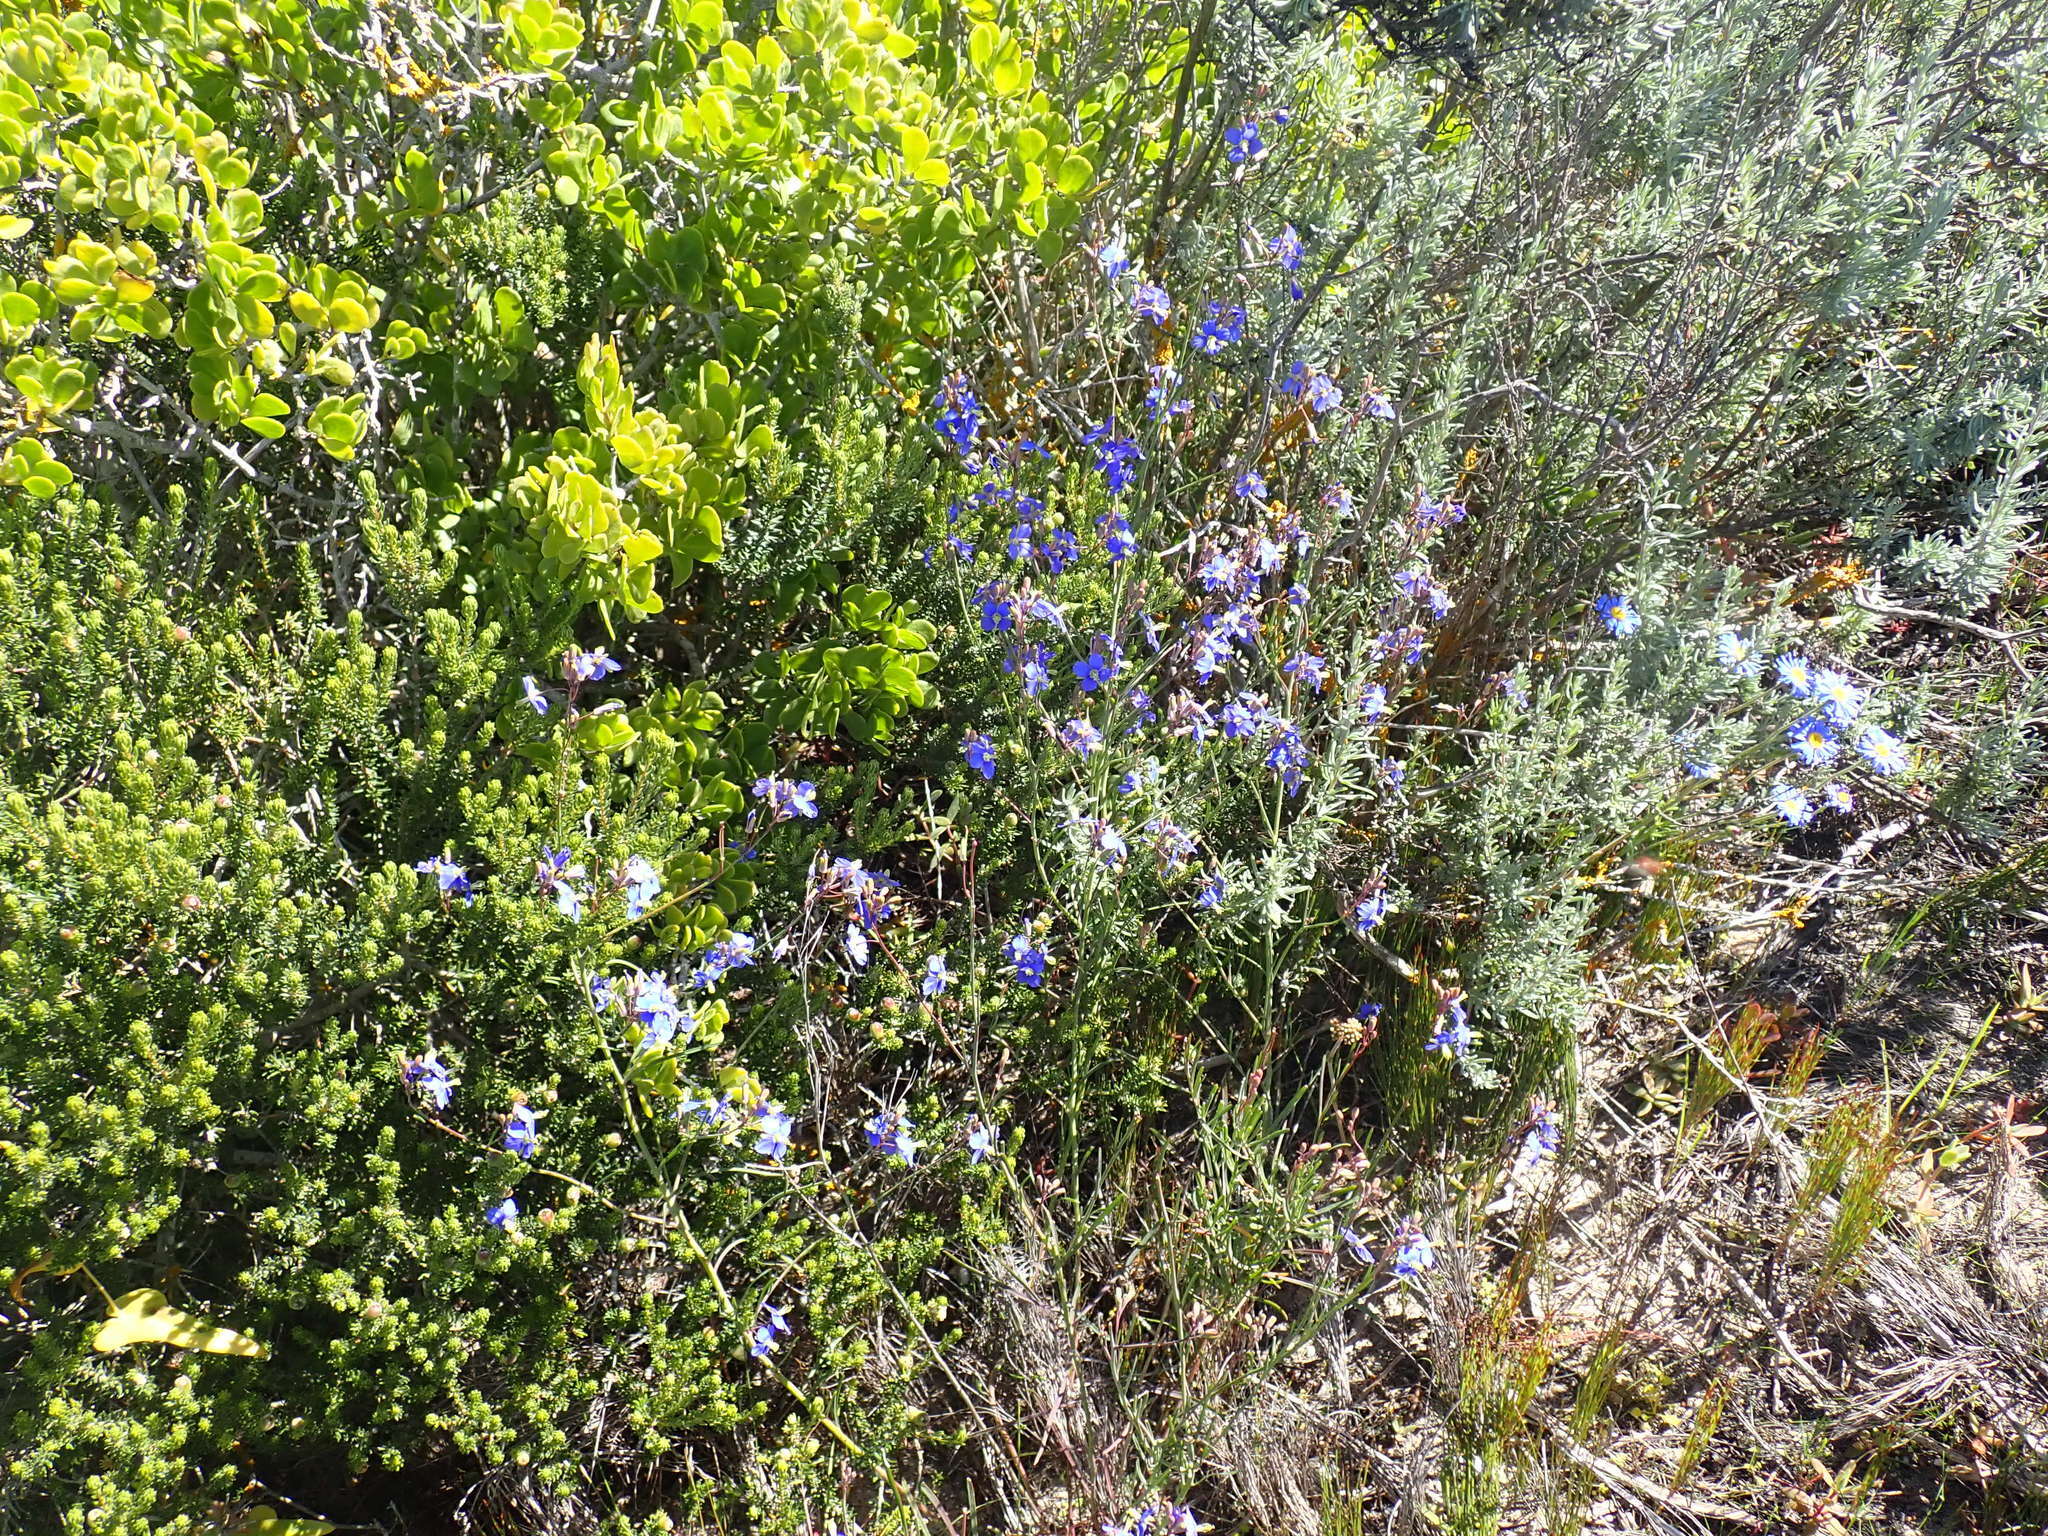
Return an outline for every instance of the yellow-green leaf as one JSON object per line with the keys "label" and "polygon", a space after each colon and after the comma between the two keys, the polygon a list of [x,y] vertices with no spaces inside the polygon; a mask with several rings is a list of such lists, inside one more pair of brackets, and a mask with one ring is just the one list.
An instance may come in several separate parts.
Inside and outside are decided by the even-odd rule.
{"label": "yellow-green leaf", "polygon": [[230,1536],[326,1536],[338,1528],[333,1524],[317,1520],[280,1517],[271,1505],[258,1505],[248,1511],[247,1515],[231,1528]]}
{"label": "yellow-green leaf", "polygon": [[268,1356],[267,1347],[251,1338],[171,1306],[161,1291],[146,1288],[128,1292],[114,1302],[112,1312],[93,1337],[94,1350],[104,1353],[120,1352],[142,1343],[164,1343],[178,1348],[261,1359]]}

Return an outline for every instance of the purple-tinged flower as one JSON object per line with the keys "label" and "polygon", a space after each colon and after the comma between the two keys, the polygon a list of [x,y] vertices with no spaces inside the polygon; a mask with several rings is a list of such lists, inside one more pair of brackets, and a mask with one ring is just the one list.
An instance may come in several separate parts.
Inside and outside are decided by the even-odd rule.
{"label": "purple-tinged flower", "polygon": [[1135,314],[1162,327],[1167,323],[1171,308],[1170,296],[1163,287],[1149,282],[1140,282],[1133,291],[1132,306]]}
{"label": "purple-tinged flower", "polygon": [[1318,371],[1309,376],[1302,390],[1303,403],[1312,414],[1322,415],[1342,405],[1343,397],[1341,389],[1327,373]]}
{"label": "purple-tinged flower", "polygon": [[1020,983],[1034,989],[1042,986],[1049,961],[1049,948],[1037,939],[1032,930],[1028,926],[1006,941],[1003,947],[1004,955]]}
{"label": "purple-tinged flower", "polygon": [[907,1165],[914,1165],[918,1145],[913,1134],[913,1126],[902,1109],[898,1107],[878,1111],[866,1124],[867,1139],[870,1146],[882,1152],[885,1156],[898,1158]]}
{"label": "purple-tinged flower", "polygon": [[1597,614],[1612,636],[1618,639],[1625,639],[1637,633],[1641,625],[1641,619],[1627,596],[1618,594],[1605,594],[1596,599],[1594,606]]}
{"label": "purple-tinged flower", "polygon": [[1078,826],[1085,832],[1090,847],[1105,869],[1112,873],[1120,872],[1128,860],[1128,846],[1126,840],[1108,820],[1096,818],[1082,821]]}
{"label": "purple-tinged flower", "polygon": [[1059,575],[1071,564],[1079,560],[1080,550],[1079,541],[1071,531],[1064,528],[1046,530],[1036,545],[1035,553],[1047,566],[1052,575]]}
{"label": "purple-tinged flower", "polygon": [[1047,595],[1033,591],[1027,586],[1020,594],[1020,601],[1025,618],[1043,622],[1063,633],[1067,630],[1067,622],[1057,603]]}
{"label": "purple-tinged flower", "polygon": [[402,1082],[438,1111],[445,1111],[451,1103],[454,1085],[444,1064],[440,1061],[436,1050],[431,1046],[421,1058],[407,1060],[401,1072]]}
{"label": "purple-tinged flower", "polygon": [[550,701],[547,694],[539,685],[535,677],[527,674],[522,680],[522,689],[525,702],[534,709],[537,715],[544,716],[550,711]]}
{"label": "purple-tinged flower", "polygon": [[881,872],[865,869],[860,861],[836,856],[820,870],[816,884],[818,896],[840,907],[867,933],[876,932],[894,913],[892,892],[900,887],[900,882]]}
{"label": "purple-tinged flower", "polygon": [[1058,729],[1058,739],[1063,746],[1076,753],[1085,761],[1093,751],[1103,747],[1103,738],[1099,730],[1084,717],[1074,717]]}
{"label": "purple-tinged flower", "polygon": [[1328,665],[1326,659],[1313,653],[1303,652],[1297,654],[1284,663],[1282,669],[1284,674],[1295,678],[1312,693],[1320,693],[1326,685],[1328,677]]}
{"label": "purple-tinged flower", "polygon": [[963,738],[963,753],[967,764],[986,780],[993,780],[998,769],[994,744],[990,737],[977,731],[969,730]]}
{"label": "purple-tinged flower", "polygon": [[758,1135],[754,1148],[756,1154],[780,1163],[790,1149],[794,1122],[792,1117],[773,1101],[766,1101],[754,1111]]}
{"label": "purple-tinged flower", "polygon": [[1855,809],[1855,801],[1853,793],[1845,785],[1838,783],[1830,783],[1823,789],[1823,798],[1830,808],[1845,814],[1852,813]]}
{"label": "purple-tinged flower", "polygon": [[1388,392],[1368,380],[1361,385],[1361,394],[1367,414],[1378,420],[1393,420],[1396,416],[1396,410]]}
{"label": "purple-tinged flower", "polygon": [[1910,766],[1910,753],[1901,739],[1875,724],[1865,724],[1858,729],[1854,742],[1855,748],[1880,775],[1888,777],[1898,774]]}
{"label": "purple-tinged flower", "polygon": [[1243,164],[1265,152],[1257,122],[1249,119],[1226,130],[1227,159],[1234,164]]}
{"label": "purple-tinged flower", "polygon": [[1855,686],[1845,674],[1833,669],[1822,669],[1814,675],[1814,695],[1829,718],[1838,725],[1848,725],[1860,712],[1867,699],[1866,693]]}
{"label": "purple-tinged flower", "polygon": [[1186,737],[1199,748],[1218,727],[1208,707],[1186,692],[1176,694],[1169,707],[1168,717],[1169,727],[1174,735]]}
{"label": "purple-tinged flower", "polygon": [[1369,1265],[1375,1262],[1371,1244],[1365,1236],[1348,1225],[1340,1225],[1335,1229],[1354,1261],[1363,1265]]}
{"label": "purple-tinged flower", "polygon": [[933,422],[935,431],[964,458],[972,453],[981,418],[981,408],[964,374],[955,374],[946,381],[942,397],[942,409]]}
{"label": "purple-tinged flower", "polygon": [[1815,809],[1807,795],[1793,785],[1779,784],[1773,786],[1768,793],[1769,805],[1792,827],[1806,827],[1814,819]]}
{"label": "purple-tinged flower", "polygon": [[1392,1254],[1392,1266],[1395,1276],[1409,1280],[1419,1279],[1423,1273],[1435,1266],[1436,1258],[1433,1246],[1416,1221],[1411,1218],[1402,1223],[1395,1233],[1395,1244]]}
{"label": "purple-tinged flower", "polygon": [[1462,992],[1452,989],[1440,991],[1437,1028],[1426,1044],[1426,1050],[1441,1053],[1453,1059],[1464,1059],[1470,1052],[1474,1038]]}
{"label": "purple-tinged flower", "polygon": [[1385,687],[1379,684],[1368,684],[1361,690],[1358,704],[1359,714],[1368,721],[1376,721],[1386,716],[1389,708],[1388,696]]}
{"label": "purple-tinged flower", "polygon": [[1135,552],[1137,545],[1133,531],[1127,518],[1121,513],[1110,513],[1097,519],[1098,526],[1102,533],[1106,553],[1112,564],[1121,562]]}
{"label": "purple-tinged flower", "polygon": [[694,1031],[694,1019],[678,997],[665,972],[656,971],[639,975],[632,983],[631,1015],[643,1028],[637,1051],[642,1053],[668,1044],[681,1028],[686,1017],[690,1018],[689,1029],[683,1031],[686,1035]]}
{"label": "purple-tinged flower", "polygon": [[921,994],[929,1000],[943,994],[956,978],[948,967],[946,958],[942,953],[927,957],[924,977],[920,984]]}
{"label": "purple-tinged flower", "polygon": [[1298,269],[1304,254],[1304,247],[1293,226],[1288,224],[1268,242],[1268,249],[1283,270],[1292,272]]}
{"label": "purple-tinged flower", "polygon": [[1096,258],[1105,276],[1113,280],[1125,274],[1131,268],[1127,250],[1120,240],[1113,238],[1096,247]]}
{"label": "purple-tinged flower", "polygon": [[1212,554],[1194,573],[1207,593],[1236,593],[1246,581],[1245,567],[1239,559],[1225,552],[1218,551]]}
{"label": "purple-tinged flower", "polygon": [[486,1209],[485,1220],[489,1225],[508,1234],[516,1229],[520,1213],[516,1200],[510,1195]]}
{"label": "purple-tinged flower", "polygon": [[1158,715],[1151,696],[1144,688],[1134,684],[1128,688],[1123,697],[1124,706],[1137,717],[1136,723],[1131,726],[1126,734],[1136,734],[1144,725],[1156,722]]}
{"label": "purple-tinged flower", "polygon": [[1718,632],[1715,642],[1716,657],[1721,666],[1735,676],[1752,679],[1760,675],[1763,664],[1762,656],[1753,642],[1733,628],[1724,628]]}
{"label": "purple-tinged flower", "polygon": [[1247,740],[1258,734],[1266,714],[1264,701],[1249,694],[1242,694],[1224,705],[1216,712],[1216,721],[1225,740]]}
{"label": "purple-tinged flower", "polygon": [[1688,777],[1697,781],[1704,781],[1717,777],[1720,771],[1718,766],[1708,761],[1697,759],[1689,759],[1684,764],[1684,770]]}
{"label": "purple-tinged flower", "polygon": [[417,872],[433,874],[444,901],[451,896],[459,896],[467,903],[473,905],[474,899],[470,882],[462,867],[443,857],[438,856],[416,863],[413,867]]}
{"label": "purple-tinged flower", "polygon": [[1198,844],[1194,838],[1169,818],[1157,817],[1147,824],[1147,831],[1152,837],[1155,854],[1165,872],[1176,873],[1190,861],[1198,851]]}
{"label": "purple-tinged flower", "polygon": [[1464,503],[1449,498],[1439,501],[1424,490],[1418,492],[1412,515],[1416,528],[1421,531],[1435,530],[1462,522],[1468,513]]}
{"label": "purple-tinged flower", "polygon": [[1777,681],[1795,698],[1804,700],[1813,696],[1815,689],[1815,681],[1811,664],[1803,657],[1788,653],[1778,657],[1774,663],[1774,671]]}
{"label": "purple-tinged flower", "polygon": [[1311,600],[1308,590],[1305,586],[1297,582],[1288,587],[1283,596],[1289,606],[1299,608],[1308,606]]}
{"label": "purple-tinged flower", "polygon": [[753,789],[754,796],[768,802],[774,823],[800,817],[816,819],[819,813],[816,797],[817,787],[812,781],[789,781],[773,775],[756,780]]}
{"label": "purple-tinged flower", "polygon": [[603,976],[594,976],[589,983],[590,998],[593,1011],[601,1014],[610,1011],[619,999],[610,979]]}
{"label": "purple-tinged flower", "polygon": [[750,934],[736,932],[710,946],[691,976],[691,986],[699,990],[708,989],[730,972],[751,967],[754,957],[755,941]]}
{"label": "purple-tinged flower", "polygon": [[997,1133],[996,1129],[982,1120],[978,1115],[972,1115],[967,1122],[966,1145],[970,1161],[975,1164],[982,1163],[995,1152]]}
{"label": "purple-tinged flower", "polygon": [[565,679],[573,684],[580,685],[599,681],[622,670],[620,662],[608,656],[602,647],[586,652],[571,648],[564,655],[563,670]]}
{"label": "purple-tinged flower", "polygon": [[1197,896],[1196,904],[1199,908],[1212,910],[1220,906],[1227,893],[1227,885],[1224,875],[1219,871],[1212,871],[1205,880]]}
{"label": "purple-tinged flower", "polygon": [[1324,489],[1319,498],[1320,505],[1340,516],[1348,516],[1353,508],[1354,499],[1351,490],[1340,484],[1332,484]]}
{"label": "purple-tinged flower", "polygon": [[1562,1141],[1562,1128],[1552,1107],[1541,1097],[1531,1099],[1529,1119],[1519,1137],[1514,1162],[1515,1168],[1523,1170],[1534,1168],[1558,1151]]}
{"label": "purple-tinged flower", "polygon": [[502,1143],[503,1149],[525,1159],[532,1159],[537,1149],[537,1130],[535,1113],[525,1103],[517,1103],[506,1117]]}
{"label": "purple-tinged flower", "polygon": [[1233,492],[1237,497],[1259,500],[1265,499],[1268,494],[1267,485],[1262,475],[1255,470],[1246,470],[1238,477],[1233,487]]}
{"label": "purple-tinged flower", "polygon": [[1811,715],[1800,718],[1787,732],[1788,750],[1808,767],[1831,763],[1840,752],[1840,742],[1832,723],[1823,715]]}

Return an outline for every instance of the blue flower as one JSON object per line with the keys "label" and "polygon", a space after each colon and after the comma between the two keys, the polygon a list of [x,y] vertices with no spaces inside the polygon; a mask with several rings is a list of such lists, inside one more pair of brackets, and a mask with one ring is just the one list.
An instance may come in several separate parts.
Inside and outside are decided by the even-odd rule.
{"label": "blue flower", "polygon": [[920,985],[921,994],[927,999],[936,998],[944,993],[955,977],[948,967],[946,958],[942,953],[927,957],[925,973]]}
{"label": "blue flower", "polygon": [[1234,593],[1245,583],[1246,573],[1242,562],[1230,554],[1219,551],[1210,556],[1194,573],[1207,593]]}
{"label": "blue flower", "polygon": [[955,374],[945,382],[943,394],[943,407],[933,423],[934,429],[964,457],[972,453],[981,418],[980,405],[969,387],[965,374]]}
{"label": "blue flower", "polygon": [[1418,530],[1426,531],[1438,529],[1462,522],[1468,513],[1465,504],[1448,498],[1438,501],[1425,490],[1419,492],[1411,515]]}
{"label": "blue flower", "polygon": [[1044,644],[1029,642],[1007,654],[1004,661],[1004,671],[1018,673],[1026,698],[1036,698],[1050,686],[1051,678],[1049,669],[1052,653]]}
{"label": "blue flower", "polygon": [[1134,291],[1132,301],[1133,310],[1137,316],[1150,320],[1157,326],[1163,326],[1167,323],[1171,306],[1170,296],[1163,287],[1147,282],[1139,282]]}
{"label": "blue flower", "polygon": [[1051,574],[1058,575],[1079,558],[1080,550],[1079,542],[1072,532],[1063,528],[1047,530],[1038,542],[1035,553],[1049,566]]}
{"label": "blue flower", "polygon": [[626,898],[628,919],[637,919],[645,915],[663,890],[660,872],[646,859],[638,854],[627,859],[619,871],[618,882]]}
{"label": "blue flower", "polygon": [[1689,778],[1703,781],[1716,777],[1720,770],[1714,763],[1698,759],[1690,759],[1685,762],[1684,770]]}
{"label": "blue flower", "polygon": [[474,899],[469,879],[462,867],[442,857],[435,857],[417,863],[412,867],[418,872],[433,874],[444,900],[451,896],[459,896],[467,903],[473,905]]}
{"label": "blue flower", "polygon": [[1831,809],[1847,814],[1855,810],[1855,800],[1853,794],[1845,785],[1838,783],[1830,783],[1823,789],[1823,798]]}
{"label": "blue flower", "polygon": [[1370,684],[1361,689],[1358,706],[1360,714],[1368,721],[1375,721],[1382,718],[1388,713],[1389,705],[1386,689],[1383,685]]}
{"label": "blue flower", "polygon": [[1440,1015],[1437,1028],[1426,1044],[1426,1050],[1441,1053],[1454,1059],[1462,1059],[1470,1053],[1473,1041],[1473,1035],[1463,1004],[1454,1002],[1448,1005]]}
{"label": "blue flower", "polygon": [[985,780],[993,780],[997,770],[996,755],[992,739],[982,733],[970,730],[963,737],[963,753],[969,766],[980,773]]}
{"label": "blue flower", "polygon": [[1095,448],[1094,469],[1104,476],[1106,486],[1112,494],[1120,493],[1134,483],[1136,478],[1136,463],[1143,459],[1143,453],[1134,439],[1116,436],[1114,422],[1113,417],[1084,433],[1083,444]]}
{"label": "blue flower", "polygon": [[701,990],[710,988],[731,971],[751,967],[756,942],[750,934],[734,933],[710,946],[690,978],[691,987]]}
{"label": "blue flower", "polygon": [[1242,339],[1245,323],[1245,310],[1240,306],[1227,307],[1219,301],[1210,304],[1210,317],[1201,323],[1192,341],[1196,350],[1213,357],[1226,347]]}
{"label": "blue flower", "polygon": [[1135,537],[1127,518],[1122,513],[1111,513],[1097,519],[1098,527],[1102,530],[1106,552],[1111,563],[1117,563],[1129,557],[1137,549]]}
{"label": "blue flower", "polygon": [[537,1149],[537,1134],[535,1113],[524,1102],[515,1105],[507,1117],[502,1141],[503,1149],[525,1159],[532,1159]]}
{"label": "blue flower", "polygon": [[1436,1258],[1433,1246],[1418,1224],[1412,1218],[1403,1222],[1395,1234],[1395,1246],[1392,1258],[1393,1273],[1404,1279],[1417,1279],[1426,1271],[1434,1267]]}
{"label": "blue flower", "polygon": [[1297,270],[1304,254],[1304,247],[1293,226],[1288,223],[1268,244],[1268,250],[1277,260],[1282,269],[1291,272]]}
{"label": "blue flower", "polygon": [[1091,848],[1106,869],[1113,873],[1121,870],[1128,858],[1128,847],[1125,840],[1110,822],[1098,818],[1083,823]]}
{"label": "blue flower", "polygon": [[866,1123],[868,1145],[881,1151],[884,1155],[898,1158],[907,1165],[913,1165],[918,1147],[911,1122],[900,1108],[880,1110]]}
{"label": "blue flower", "polygon": [[1880,775],[1888,777],[1900,773],[1909,766],[1910,756],[1906,747],[1900,739],[1875,724],[1865,724],[1857,732],[1854,743],[1857,750]]}
{"label": "blue flower", "polygon": [[531,674],[522,678],[522,688],[525,701],[533,708],[538,715],[545,716],[550,710],[550,699]]}
{"label": "blue flower", "polygon": [[1273,734],[1265,757],[1266,766],[1279,775],[1288,793],[1297,793],[1303,786],[1307,752],[1298,731],[1283,721],[1271,722]]}
{"label": "blue flower", "polygon": [[1353,903],[1349,917],[1350,926],[1358,936],[1363,937],[1382,924],[1390,912],[1390,902],[1384,891],[1374,890],[1361,894]]}
{"label": "blue flower", "polygon": [[1397,413],[1388,393],[1376,385],[1368,382],[1361,386],[1361,392],[1367,413],[1376,419],[1385,420],[1394,420]]}
{"label": "blue flower", "polygon": [[1097,636],[1087,657],[1071,665],[1071,670],[1079,682],[1083,692],[1093,692],[1114,678],[1120,670],[1123,657],[1122,648],[1108,636]]}
{"label": "blue flower", "polygon": [[1866,694],[1855,686],[1847,676],[1833,669],[1822,669],[1814,675],[1814,695],[1829,718],[1836,723],[1845,725],[1854,720],[1866,701]]}
{"label": "blue flower", "polygon": [[1103,738],[1099,730],[1086,718],[1076,717],[1067,721],[1058,731],[1058,739],[1065,748],[1079,754],[1084,761],[1096,750],[1103,746]]}
{"label": "blue flower", "polygon": [[974,594],[974,600],[980,608],[980,623],[983,634],[1011,630],[1014,626],[1016,615],[1015,605],[1006,586],[992,582],[983,584]]}
{"label": "blue flower", "polygon": [[1024,928],[1004,943],[1003,952],[1018,981],[1025,986],[1036,989],[1042,986],[1049,961],[1049,949],[1037,940],[1030,928]]}
{"label": "blue flower", "polygon": [[1247,120],[1226,130],[1227,158],[1232,164],[1242,164],[1262,154],[1264,149],[1258,125],[1255,120]]}
{"label": "blue flower", "polygon": [[1120,240],[1111,238],[1096,249],[1096,258],[1106,276],[1114,280],[1129,270],[1130,264],[1128,252]]}
{"label": "blue flower", "polygon": [[820,814],[816,800],[817,786],[811,781],[792,782],[773,775],[756,780],[752,790],[755,796],[768,802],[771,808],[773,822],[780,822],[797,817],[815,819]]}
{"label": "blue flower", "polygon": [[607,655],[603,647],[586,652],[572,648],[565,653],[563,665],[565,680],[580,685],[598,681],[621,670],[621,663]]}
{"label": "blue flower", "polygon": [[585,866],[569,862],[573,856],[568,850],[557,850],[544,846],[536,863],[536,884],[541,893],[552,898],[559,912],[573,922],[580,920],[584,913],[584,896],[570,882],[585,876]]}
{"label": "blue flower", "polygon": [[1787,732],[1788,749],[1803,763],[1809,766],[1823,765],[1833,761],[1840,751],[1840,742],[1833,725],[1824,715],[1811,715],[1800,718]]}
{"label": "blue flower", "polygon": [[1241,695],[1220,708],[1216,713],[1216,721],[1225,740],[1243,740],[1255,736],[1260,728],[1263,712],[1262,702],[1252,700],[1252,695]]}
{"label": "blue flower", "polygon": [[501,1231],[510,1232],[515,1229],[520,1213],[516,1200],[510,1195],[486,1209],[485,1219],[489,1225]]}
{"label": "blue flower", "polygon": [[787,1308],[775,1307],[764,1302],[761,1307],[760,1320],[751,1332],[749,1354],[758,1360],[768,1358],[777,1346],[778,1338],[788,1336],[792,1330],[787,1321]]}
{"label": "blue flower", "polygon": [[1763,663],[1761,655],[1753,642],[1734,629],[1725,627],[1717,634],[1715,643],[1716,655],[1720,664],[1734,675],[1745,678],[1754,678],[1760,675]]}
{"label": "blue flower", "polygon": [[617,999],[612,983],[607,977],[596,976],[591,979],[589,988],[592,1008],[594,1012],[603,1013],[609,1011]]}
{"label": "blue flower", "polygon": [[1803,828],[1812,822],[1816,811],[1807,795],[1795,787],[1787,784],[1779,784],[1772,787],[1768,795],[1771,806],[1789,825]]}
{"label": "blue flower", "polygon": [[1197,906],[1203,909],[1214,909],[1220,906],[1227,893],[1226,879],[1220,871],[1214,871],[1207,877],[1197,897]]}
{"label": "blue flower", "polygon": [[1596,599],[1595,608],[1598,615],[1612,636],[1619,639],[1629,638],[1640,629],[1641,619],[1626,595],[1605,594]]}
{"label": "blue flower", "polygon": [[755,1110],[756,1127],[758,1134],[754,1149],[757,1154],[779,1162],[788,1154],[793,1126],[793,1117],[772,1101],[766,1101]]}
{"label": "blue flower", "polygon": [[1805,699],[1812,697],[1815,691],[1815,680],[1810,663],[1803,657],[1789,653],[1776,658],[1774,669],[1777,680],[1794,698]]}
{"label": "blue flower", "polygon": [[1255,470],[1247,470],[1238,477],[1233,487],[1234,494],[1242,498],[1264,500],[1268,494],[1268,488],[1262,476]]}
{"label": "blue flower", "polygon": [[1303,392],[1303,402],[1313,414],[1321,415],[1342,405],[1342,390],[1327,373],[1316,372],[1308,380]]}
{"label": "blue flower", "polygon": [[417,1091],[422,1099],[431,1104],[436,1110],[446,1110],[452,1101],[453,1083],[444,1064],[439,1061],[436,1050],[431,1047],[421,1058],[407,1061],[402,1071],[402,1082]]}
{"label": "blue flower", "polygon": [[971,1163],[978,1164],[983,1162],[995,1152],[997,1133],[996,1129],[976,1116],[970,1116],[967,1125],[966,1144]]}

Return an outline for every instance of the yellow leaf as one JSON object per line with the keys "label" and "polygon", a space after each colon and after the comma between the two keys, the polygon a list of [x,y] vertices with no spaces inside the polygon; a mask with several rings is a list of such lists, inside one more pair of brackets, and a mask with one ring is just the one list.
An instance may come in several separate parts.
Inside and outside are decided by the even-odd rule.
{"label": "yellow leaf", "polygon": [[115,1300],[110,1318],[99,1327],[92,1341],[97,1352],[115,1353],[143,1343],[164,1343],[180,1348],[255,1358],[267,1358],[267,1347],[246,1336],[170,1306],[164,1294],[154,1289],[137,1289]]}

